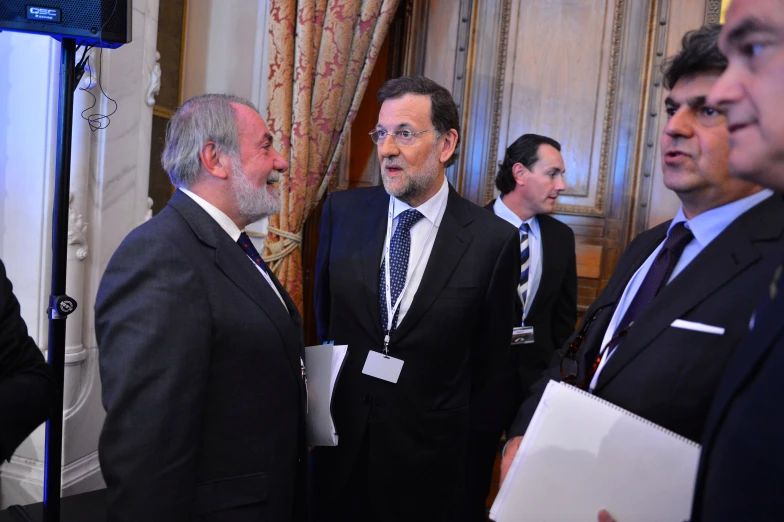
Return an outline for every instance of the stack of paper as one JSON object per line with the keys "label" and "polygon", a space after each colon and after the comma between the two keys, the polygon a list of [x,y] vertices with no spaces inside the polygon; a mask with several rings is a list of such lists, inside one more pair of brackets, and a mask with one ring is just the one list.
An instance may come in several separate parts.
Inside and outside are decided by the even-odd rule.
{"label": "stack of paper", "polygon": [[595,521],[600,510],[605,509],[619,522],[680,522],[689,518],[700,449],[699,445],[614,405],[569,385],[550,381],[531,422],[508,474],[490,511],[490,518],[498,522],[539,521]]}
{"label": "stack of paper", "polygon": [[347,345],[342,345],[325,344],[305,347],[305,364],[307,377],[308,405],[306,418],[307,440],[310,446],[337,446],[338,438],[331,412],[332,395],[341,369],[347,353]]}

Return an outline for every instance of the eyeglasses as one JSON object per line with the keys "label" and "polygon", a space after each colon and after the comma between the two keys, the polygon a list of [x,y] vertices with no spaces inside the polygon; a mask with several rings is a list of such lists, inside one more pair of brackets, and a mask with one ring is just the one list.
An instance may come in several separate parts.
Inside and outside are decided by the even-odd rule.
{"label": "eyeglasses", "polygon": [[[588,384],[593,376],[603,355],[610,343],[601,350],[599,356],[593,366],[589,378],[578,383],[577,380],[579,373],[579,364],[578,353],[590,326],[602,310],[617,303],[612,302],[601,306],[595,310],[590,318],[584,322],[577,335],[567,348],[562,357],[560,363],[560,371],[562,380],[568,384],[574,385],[582,389],[586,389],[586,380]],[[625,335],[625,329],[621,332]],[[612,343],[615,337],[610,342]]]}
{"label": "eyeglasses", "polygon": [[417,136],[428,131],[433,131],[436,129],[432,128],[416,132],[405,129],[392,133],[382,129],[377,129],[369,133],[373,142],[376,144],[383,143],[387,136],[392,136],[398,145],[404,146],[408,146],[413,144]]}

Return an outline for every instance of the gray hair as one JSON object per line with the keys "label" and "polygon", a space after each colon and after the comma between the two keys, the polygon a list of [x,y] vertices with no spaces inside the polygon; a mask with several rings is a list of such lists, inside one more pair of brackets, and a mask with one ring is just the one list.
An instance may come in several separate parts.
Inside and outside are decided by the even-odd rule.
{"label": "gray hair", "polygon": [[257,108],[248,100],[232,94],[203,94],[187,100],[176,112],[167,125],[165,144],[161,159],[163,167],[174,186],[187,188],[195,182],[201,170],[200,152],[205,143],[209,141],[215,142],[217,151],[227,154],[235,160],[239,159],[239,141],[235,113],[231,104],[235,103],[247,106],[258,112]]}

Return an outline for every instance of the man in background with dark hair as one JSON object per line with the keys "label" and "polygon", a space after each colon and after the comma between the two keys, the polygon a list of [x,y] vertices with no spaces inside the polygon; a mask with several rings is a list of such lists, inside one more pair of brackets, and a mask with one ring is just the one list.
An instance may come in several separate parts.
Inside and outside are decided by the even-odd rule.
{"label": "man in background with dark hair", "polygon": [[446,180],[445,169],[454,162],[460,130],[457,106],[447,90],[425,77],[405,77],[387,81],[377,95],[381,105],[377,127],[370,135],[377,148],[383,186],[334,193],[326,200],[322,214],[315,286],[316,316],[320,340],[348,345],[348,356],[334,392],[333,413],[339,440],[338,447],[314,449],[314,521],[438,521],[453,522],[462,516],[470,399],[488,380],[497,378],[510,350],[516,285],[520,272],[519,233],[514,227],[459,196]]}
{"label": "man in background with dark hair", "polygon": [[565,188],[564,178],[565,168],[560,144],[551,138],[534,134],[524,134],[508,147],[495,181],[501,195],[485,207],[520,230],[521,275],[516,285],[515,326],[533,327],[534,343],[512,346],[510,361],[503,376],[497,379],[471,402],[472,417],[469,447],[467,521],[485,521],[487,516],[486,502],[501,433],[509,426],[521,401],[529,396],[529,388],[538,381],[547,369],[556,350],[563,346],[572,333],[577,319],[576,300],[577,284],[574,234],[568,226],[549,216],[553,212],[557,197]]}
{"label": "man in background with dark hair", "polygon": [[[665,85],[670,91],[665,101],[667,118],[661,141],[664,182],[679,198],[682,206],[674,218],[639,235],[624,252],[606,288],[587,311],[577,332],[565,346],[563,364],[551,367],[550,377],[583,387],[595,395],[692,440],[701,442],[709,409],[721,377],[748,324],[758,293],[769,285],[770,275],[784,250],[784,202],[771,191],[731,176],[729,165],[729,134],[724,115],[705,100],[727,63],[717,48],[720,26],[710,26],[685,34],[682,50],[665,64]],[[507,470],[549,379],[541,380],[533,397],[522,405],[509,433],[513,436],[504,459]]]}
{"label": "man in background with dark hair", "polygon": [[6,274],[5,267],[0,260],[0,461],[9,459],[19,445],[32,431],[50,416],[55,390],[55,385],[50,368],[33,340],[28,334],[26,325],[21,316],[19,303],[12,291],[12,285]]}

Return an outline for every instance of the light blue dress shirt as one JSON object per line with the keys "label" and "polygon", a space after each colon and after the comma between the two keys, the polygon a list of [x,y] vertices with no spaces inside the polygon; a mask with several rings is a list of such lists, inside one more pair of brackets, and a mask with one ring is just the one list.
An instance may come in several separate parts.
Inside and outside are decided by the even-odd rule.
{"label": "light blue dress shirt", "polygon": [[[669,227],[667,236],[676,224],[684,222],[686,227],[693,233],[694,239],[687,244],[668,280],[667,285],[718,236],[734,221],[743,214],[764,200],[773,195],[773,191],[766,189],[747,197],[707,211],[702,213],[690,220],[686,219],[681,207]],[[614,334],[618,324],[626,312],[666,239],[666,237],[641,266],[630,280],[616,308],[602,342],[602,347],[606,346]],[[600,374],[611,354],[605,353],[590,384],[591,392],[596,385]]]}
{"label": "light blue dress shirt", "polygon": [[[529,256],[530,263],[529,268],[528,293],[527,299],[523,313],[523,324],[529,312],[531,305],[534,300],[542,275],[542,243],[540,227],[536,216],[524,221],[528,224],[530,232],[528,236]],[[510,209],[503,203],[501,195],[496,200],[493,207],[495,214],[505,220],[519,229],[523,221]]]}

